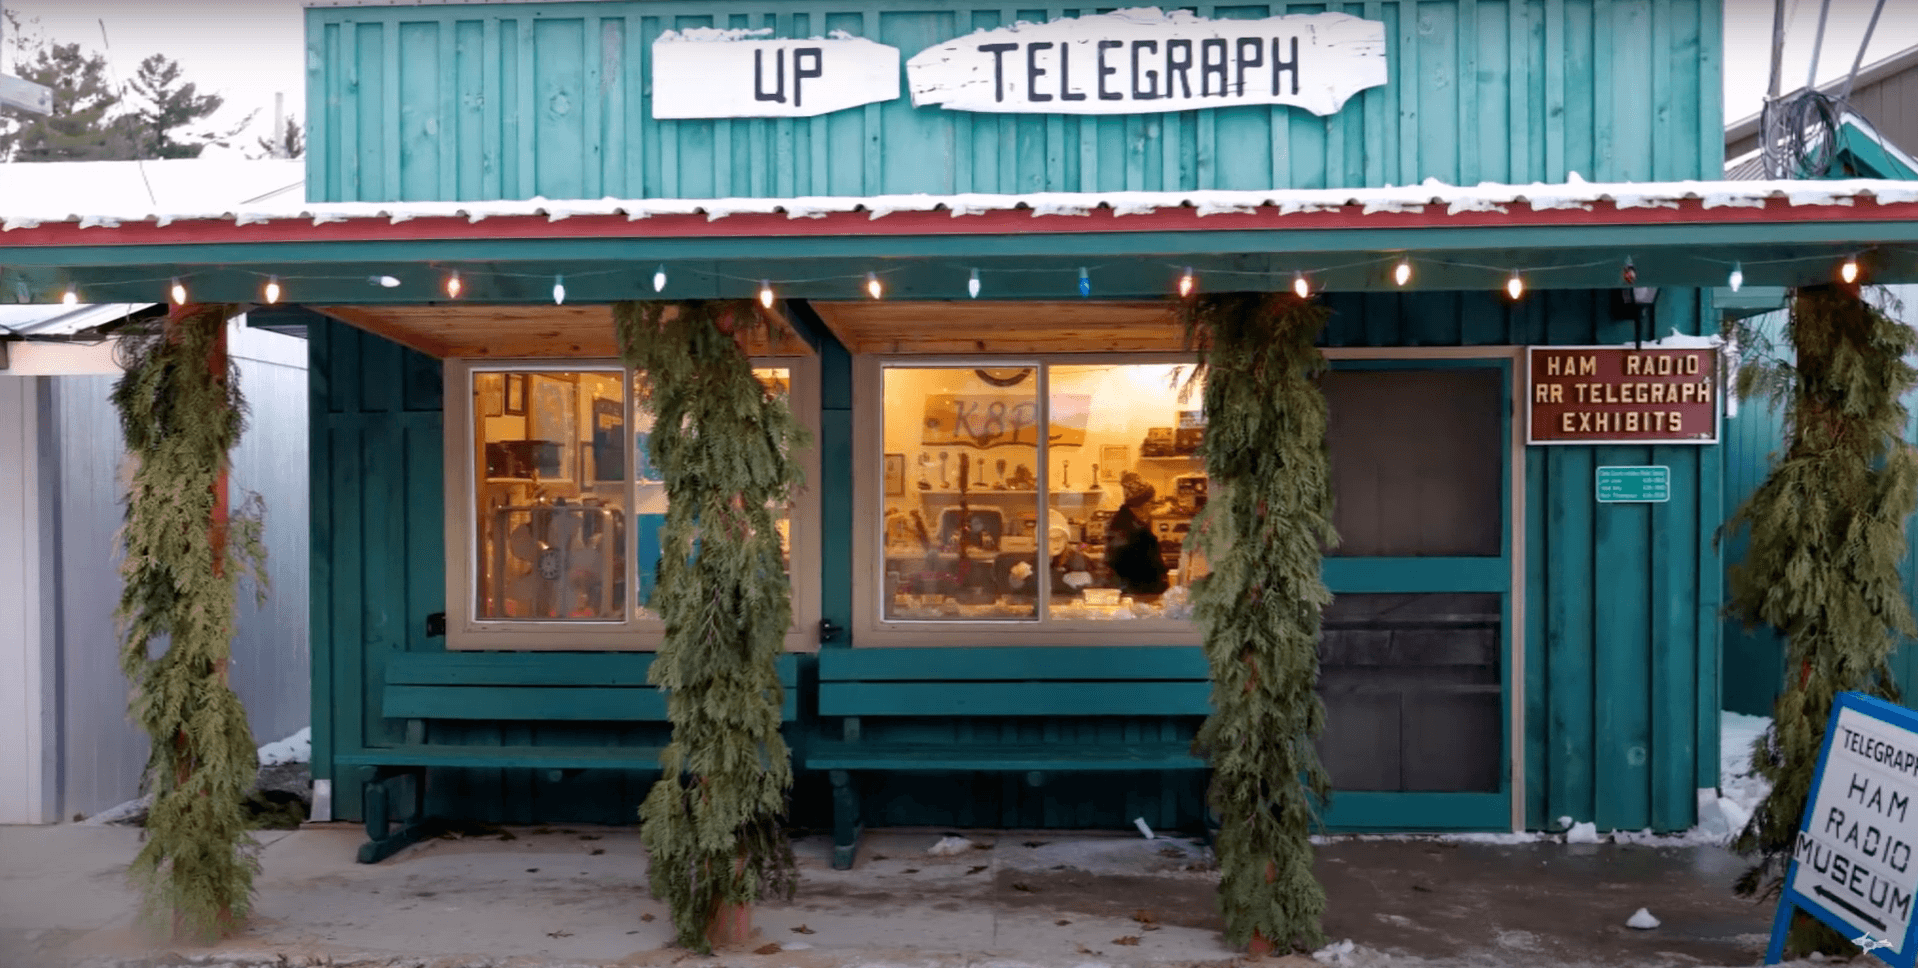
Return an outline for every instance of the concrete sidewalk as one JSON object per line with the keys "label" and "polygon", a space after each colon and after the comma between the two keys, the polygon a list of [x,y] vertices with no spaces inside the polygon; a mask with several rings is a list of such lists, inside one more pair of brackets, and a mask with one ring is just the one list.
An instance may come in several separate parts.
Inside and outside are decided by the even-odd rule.
{"label": "concrete sidewalk", "polygon": [[[927,853],[944,831],[883,831],[867,835],[855,871],[831,871],[827,838],[810,836],[795,843],[803,880],[795,900],[758,905],[753,943],[708,961],[672,947],[668,913],[646,891],[644,854],[635,828],[542,827],[423,842],[376,866],[353,863],[363,832],[340,823],[264,833],[256,909],[245,934],[211,948],[154,945],[134,925],[135,896],[123,880],[141,831],[111,826],[0,827],[0,968],[201,956],[220,962],[271,964],[670,965],[683,961],[749,968],[839,968],[851,965],[985,966],[1184,965],[1233,962],[1240,954],[1224,946],[1215,905],[1217,878],[1202,848],[1185,839],[1054,832],[970,832],[975,846],[950,857]],[[1351,965],[1753,965],[1761,957],[1771,909],[1735,898],[1728,888],[1741,862],[1719,849],[1541,843],[1509,846],[1414,841],[1339,842],[1318,848],[1318,869],[1329,896],[1326,934],[1358,945],[1340,960]],[[1651,932],[1627,929],[1623,922],[1641,906],[1664,922]]]}

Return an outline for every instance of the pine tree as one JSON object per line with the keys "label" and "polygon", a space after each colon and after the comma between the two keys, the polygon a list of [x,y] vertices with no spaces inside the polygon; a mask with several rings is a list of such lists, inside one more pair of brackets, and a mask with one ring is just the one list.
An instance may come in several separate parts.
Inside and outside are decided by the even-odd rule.
{"label": "pine tree", "polygon": [[1200,449],[1210,481],[1211,499],[1195,521],[1191,539],[1213,568],[1194,588],[1194,607],[1212,672],[1214,709],[1194,743],[1213,768],[1209,802],[1222,824],[1216,847],[1222,875],[1220,895],[1228,943],[1310,948],[1322,943],[1323,891],[1312,871],[1313,796],[1325,800],[1330,786],[1313,744],[1325,717],[1316,688],[1321,611],[1332,598],[1321,578],[1322,548],[1335,544],[1327,442],[1327,408],[1315,378],[1326,365],[1314,343],[1329,314],[1323,305],[1274,293],[1234,293],[1192,298],[1180,307],[1188,345],[1199,359],[1189,387],[1202,382],[1207,431]]}
{"label": "pine tree", "polygon": [[222,137],[206,133],[186,134],[184,129],[208,118],[223,106],[225,100],[217,94],[199,94],[195,83],[183,81],[179,64],[161,54],[153,54],[142,61],[131,83],[132,89],[140,104],[133,116],[143,157],[161,159],[197,158],[208,144],[223,143]]}
{"label": "pine tree", "polygon": [[295,159],[303,157],[305,152],[305,134],[303,126],[296,117],[287,117],[282,130],[271,137],[261,137],[256,139],[261,154],[256,157],[282,159]]}
{"label": "pine tree", "polygon": [[137,139],[130,119],[115,113],[121,99],[110,89],[105,58],[97,53],[83,53],[79,43],[33,46],[32,57],[18,66],[18,77],[53,89],[53,114],[44,117],[10,109],[0,109],[6,123],[0,126],[0,160],[34,162],[96,160],[128,160],[138,157]]}
{"label": "pine tree", "polygon": [[[1865,301],[1854,287],[1818,286],[1798,290],[1791,299],[1787,332],[1795,363],[1778,358],[1761,332],[1746,326],[1735,334],[1748,359],[1740,373],[1740,394],[1762,394],[1786,409],[1784,450],[1761,485],[1727,523],[1727,529],[1749,529],[1750,542],[1745,561],[1728,569],[1728,610],[1749,624],[1764,623],[1780,631],[1787,644],[1787,676],[1775,705],[1773,725],[1753,743],[1753,766],[1773,787],[1732,846],[1757,862],[1734,885],[1741,896],[1776,897],[1789,864],[1834,698],[1841,691],[1859,691],[1897,701],[1888,658],[1915,630],[1898,571],[1906,547],[1905,524],[1918,502],[1918,453],[1904,438],[1908,415],[1900,400],[1918,381],[1907,356],[1918,348],[1918,333]],[[1805,917],[1793,928],[1788,951],[1852,953],[1851,944],[1821,923]]]}
{"label": "pine tree", "polygon": [[621,303],[614,310],[625,362],[643,375],[643,403],[655,417],[650,456],[664,476],[668,502],[655,604],[667,628],[664,642],[651,668],[650,681],[667,691],[672,740],[662,757],[662,775],[640,808],[652,893],[669,904],[680,946],[709,954],[707,931],[723,904],[744,905],[769,894],[790,897],[796,882],[794,860],[781,823],[792,778],[789,752],[780,733],[782,690],[775,669],[792,616],[790,585],[775,521],[801,480],[793,452],[807,437],[783,397],[774,395],[754,376],[744,344],[753,329],[771,324],[752,302]]}
{"label": "pine tree", "polygon": [[264,551],[257,505],[227,515],[227,456],[243,431],[243,403],[221,340],[230,306],[198,306],[175,312],[161,332],[122,337],[126,371],[112,393],[133,467],[122,530],[121,665],[131,685],[130,714],[150,736],[150,756],[143,783],[153,795],[143,845],[129,872],[143,891],[145,917],[176,936],[210,938],[235,930],[248,914],[256,858],[243,801],[257,777],[257,757],[245,710],[227,682],[226,669],[235,628],[236,581],[248,572],[264,596]]}

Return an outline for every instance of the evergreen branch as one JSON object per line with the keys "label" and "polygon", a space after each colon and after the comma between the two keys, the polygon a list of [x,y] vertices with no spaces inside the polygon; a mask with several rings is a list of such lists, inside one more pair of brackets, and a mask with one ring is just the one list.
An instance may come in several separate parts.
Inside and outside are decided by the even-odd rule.
{"label": "evergreen branch", "polygon": [[226,668],[234,633],[236,581],[249,570],[265,595],[261,512],[256,495],[245,503],[222,534],[215,519],[229,453],[244,428],[244,409],[232,363],[215,368],[229,307],[207,305],[173,318],[163,332],[127,336],[122,343],[126,371],[112,392],[133,466],[121,532],[123,588],[117,615],[121,631],[121,665],[132,686],[128,709],[151,739],[143,785],[153,793],[144,844],[128,872],[143,893],[143,916],[174,934],[206,939],[232,932],[249,913],[257,849],[243,803],[257,772],[257,756],[244,708],[227,683]]}
{"label": "evergreen branch", "polygon": [[[1906,359],[1918,346],[1918,333],[1865,300],[1857,290],[1820,285],[1795,292],[1788,311],[1789,354],[1773,351],[1751,383],[1786,408],[1782,453],[1775,454],[1769,475],[1728,521],[1723,533],[1749,533],[1746,560],[1728,568],[1728,613],[1751,625],[1766,624],[1780,631],[1787,644],[1786,679],[1775,706],[1772,726],[1753,743],[1752,765],[1773,787],[1733,842],[1733,849],[1756,861],[1734,884],[1742,896],[1776,897],[1792,855],[1828,720],[1838,692],[1858,691],[1898,701],[1888,659],[1898,646],[1917,632],[1898,570],[1906,549],[1905,523],[1918,505],[1918,452],[1904,437],[1908,415],[1901,398],[1918,385],[1918,373]],[[1857,953],[1849,941],[1808,918],[1792,928],[1789,952]]]}
{"label": "evergreen branch", "polygon": [[1280,950],[1321,945],[1324,892],[1311,873],[1313,802],[1327,799],[1331,785],[1312,744],[1325,719],[1316,689],[1321,611],[1332,597],[1320,578],[1322,548],[1336,545],[1327,446],[1327,409],[1315,379],[1327,364],[1314,343],[1330,312],[1316,303],[1274,293],[1230,293],[1190,299],[1179,308],[1187,344],[1198,356],[1185,391],[1201,386],[1208,427],[1201,448],[1212,492],[1188,539],[1211,562],[1211,574],[1195,583],[1193,600],[1212,674],[1214,708],[1194,742],[1214,772],[1208,801],[1222,822],[1217,845],[1227,942],[1239,946],[1260,938]]}
{"label": "evergreen branch", "polygon": [[652,893],[669,903],[679,945],[709,954],[707,931],[721,904],[741,905],[769,895],[790,897],[797,883],[796,866],[781,823],[792,778],[790,755],[780,732],[782,693],[776,666],[792,616],[790,585],[776,527],[777,509],[787,506],[801,481],[792,453],[808,439],[783,397],[773,394],[754,376],[744,342],[753,328],[774,324],[751,302],[621,303],[614,310],[625,363],[641,373],[641,402],[656,418],[649,446],[665,480],[668,501],[655,606],[667,627],[649,679],[666,692],[673,739],[662,757],[663,775],[640,808]]}

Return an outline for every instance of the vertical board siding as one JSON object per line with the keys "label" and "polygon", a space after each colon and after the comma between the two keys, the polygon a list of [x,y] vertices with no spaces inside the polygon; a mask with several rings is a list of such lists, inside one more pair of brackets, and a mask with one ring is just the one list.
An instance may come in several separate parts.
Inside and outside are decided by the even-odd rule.
{"label": "vertical board siding", "polygon": [[1435,178],[1448,183],[1562,181],[1571,170],[1594,179],[1702,178],[1717,174],[1722,159],[1715,88],[1723,0],[1377,0],[1340,4],[1266,3],[1199,8],[1222,19],[1338,10],[1385,24],[1389,83],[1360,93],[1329,118],[1288,107],[1243,107],[1118,117],[978,114],[914,107],[902,83],[902,98],[810,119],[657,121],[650,118],[650,44],[664,30],[698,26],[771,27],[782,37],[817,36],[837,29],[897,46],[903,58],[972,30],[1084,12],[1077,8],[995,8],[904,0],[798,0],[759,12],[716,15],[696,0],[309,9],[309,184],[315,201],[476,200],[495,198],[790,196],[904,193],[1245,189],[1381,186]]}
{"label": "vertical board siding", "polygon": [[44,486],[48,463],[54,459],[45,446],[49,416],[44,405],[49,378],[0,375],[0,545],[9,550],[0,560],[0,609],[9,619],[0,626],[0,824],[35,824],[59,821],[59,808],[49,788],[58,782],[54,746],[59,743],[56,643],[58,616],[44,605],[59,598],[58,577],[43,565],[58,539],[46,518],[57,497]]}

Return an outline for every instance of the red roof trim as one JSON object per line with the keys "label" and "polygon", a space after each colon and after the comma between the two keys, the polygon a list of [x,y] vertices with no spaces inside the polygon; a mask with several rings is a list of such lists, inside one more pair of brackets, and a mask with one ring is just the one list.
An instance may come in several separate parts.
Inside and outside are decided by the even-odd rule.
{"label": "red roof trim", "polygon": [[820,218],[792,218],[776,214],[737,214],[714,220],[698,215],[655,216],[633,221],[624,216],[573,216],[555,221],[540,215],[491,216],[474,223],[462,217],[418,217],[397,223],[373,216],[314,225],[310,218],[289,218],[239,225],[228,219],[181,220],[162,227],[152,222],[129,222],[113,227],[81,228],[77,222],[54,222],[0,233],[0,246],[105,246],[437,240],[883,236],[963,236],[1017,234],[1080,234],[1140,232],[1463,228],[1468,227],[1519,227],[1918,221],[1918,202],[1794,206],[1784,199],[1769,199],[1763,208],[1730,206],[1707,209],[1697,199],[1677,201],[1677,207],[1621,208],[1602,201],[1591,208],[1535,210],[1523,202],[1507,205],[1508,211],[1476,211],[1447,214],[1443,205],[1428,205],[1426,212],[1364,212],[1357,206],[1281,215],[1274,205],[1255,212],[1201,215],[1193,208],[1167,208],[1147,214],[1120,215],[1098,208],[1083,216],[1037,215],[1030,210],[1004,210],[956,217],[947,212],[895,212],[876,219],[863,212],[833,213]]}

